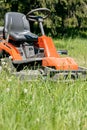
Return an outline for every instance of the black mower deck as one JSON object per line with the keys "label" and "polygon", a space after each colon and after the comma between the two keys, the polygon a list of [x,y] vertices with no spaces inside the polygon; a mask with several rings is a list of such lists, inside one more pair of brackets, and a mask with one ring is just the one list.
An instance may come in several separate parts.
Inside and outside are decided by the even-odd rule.
{"label": "black mower deck", "polygon": [[81,78],[79,79],[86,79],[87,77],[87,68],[82,67],[78,67],[80,68],[76,71],[77,70],[70,70],[72,71],[67,70],[65,71],[61,70],[57,70],[47,67],[45,67],[45,73],[50,75],[50,77],[54,80],[56,80],[61,79],[59,80],[64,79],[75,79],[73,80]]}
{"label": "black mower deck", "polygon": [[[48,79],[53,81],[57,81],[59,80],[63,81],[66,80],[66,81],[71,79],[76,80],[76,79],[87,80],[87,68],[83,67],[79,67],[79,69],[77,70],[70,70],[72,71],[66,70],[67,71],[61,70],[55,70],[54,68],[46,67],[42,67],[39,63],[39,66],[35,67],[37,66],[33,67],[33,65],[31,68],[27,67],[22,69],[16,70],[14,66],[15,64],[16,66],[16,63],[20,65],[22,64],[22,62],[22,61],[18,62],[19,61],[15,61],[12,63],[11,59],[7,58],[2,58],[1,60],[1,64],[2,68],[0,68],[0,71],[4,70],[2,69],[6,70],[10,70],[10,73],[16,76],[17,77],[18,77],[22,80],[30,81],[32,80],[34,81],[35,79],[35,81],[40,78],[45,79],[45,80]],[[25,59],[25,63],[23,60],[23,62],[24,63],[26,64],[30,62],[31,65],[31,61],[33,64],[33,60],[35,65],[35,62],[37,62],[37,61],[41,63],[42,59],[43,58],[36,58],[36,61],[34,57],[33,59],[32,57],[31,59],[27,61]],[[6,67],[7,65],[7,69]],[[17,69],[17,66],[16,67]]]}
{"label": "black mower deck", "polygon": [[36,80],[40,78],[45,79],[45,80],[48,79],[52,81],[58,81],[58,80],[62,81],[67,80],[65,81],[71,80],[75,80],[79,79],[83,80],[87,80],[87,69],[82,67],[79,67],[79,70],[77,71],[72,70],[74,71],[60,71],[62,70],[58,71],[56,70],[48,67],[44,67],[40,69],[39,68],[36,70],[22,70],[18,72],[14,72],[13,74],[20,78],[22,81],[23,79],[27,81],[34,80]]}

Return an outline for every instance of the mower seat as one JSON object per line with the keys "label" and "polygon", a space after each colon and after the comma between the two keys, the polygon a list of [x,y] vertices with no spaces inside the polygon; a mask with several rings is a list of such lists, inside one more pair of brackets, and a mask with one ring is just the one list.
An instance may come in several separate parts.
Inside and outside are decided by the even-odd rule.
{"label": "mower seat", "polygon": [[38,40],[38,36],[30,32],[30,28],[29,21],[27,20],[25,15],[21,13],[15,12],[9,12],[5,14],[5,19],[4,23],[5,21],[4,30],[4,38],[6,39],[8,36],[9,34],[9,39],[13,40],[14,41],[24,41],[22,42],[27,41],[25,42],[29,41],[32,42],[33,40],[33,42]]}

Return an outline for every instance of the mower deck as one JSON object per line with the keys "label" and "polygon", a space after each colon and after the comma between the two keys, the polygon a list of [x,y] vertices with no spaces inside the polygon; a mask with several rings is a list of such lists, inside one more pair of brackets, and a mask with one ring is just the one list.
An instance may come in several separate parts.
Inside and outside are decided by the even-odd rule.
{"label": "mower deck", "polygon": [[[83,80],[87,80],[87,68],[81,67],[80,66],[78,70],[57,70],[53,68],[49,67],[42,67],[41,64],[41,59],[37,59],[37,63],[39,63],[40,60],[40,64],[36,65],[38,66],[33,66],[35,65],[35,61],[33,64],[33,59],[30,63],[30,67],[29,65],[29,61],[28,63],[26,62],[24,63],[23,61],[25,67],[26,66],[25,68],[19,66],[23,65],[21,64],[23,63],[19,63],[17,67],[16,65],[16,70],[14,66],[17,64],[13,64],[11,60],[12,59],[7,58],[3,58],[2,60],[1,58],[1,66],[0,71],[4,70],[6,71],[10,70],[8,71],[13,75],[17,77],[21,80],[31,81],[31,80],[35,81],[39,79],[39,78],[47,80],[45,79],[48,79],[52,81],[63,81],[80,79]],[[18,69],[17,71],[18,66],[19,68],[23,68],[22,69]]]}
{"label": "mower deck", "polygon": [[87,74],[86,76],[87,72],[87,69],[83,68],[79,68],[79,70],[77,71],[67,71],[69,70],[65,71],[57,71],[53,69],[46,67],[44,69],[30,70],[20,70],[22,71],[12,73],[12,74],[17,76],[18,77],[22,80],[30,81],[33,80],[35,81],[39,79],[39,78],[47,80],[47,79],[53,81],[61,81],[74,80],[79,79],[83,80],[87,80]]}
{"label": "mower deck", "polygon": [[62,79],[86,79],[87,77],[87,68],[79,67],[79,69],[77,70],[64,70],[66,71],[62,70],[57,70],[47,67],[45,67],[45,73],[50,75],[51,78],[55,80]]}

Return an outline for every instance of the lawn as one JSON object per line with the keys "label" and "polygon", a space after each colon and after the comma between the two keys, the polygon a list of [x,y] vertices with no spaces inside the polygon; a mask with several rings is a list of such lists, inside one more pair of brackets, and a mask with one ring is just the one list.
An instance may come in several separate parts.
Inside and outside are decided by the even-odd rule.
{"label": "lawn", "polygon": [[[67,82],[69,83],[59,82],[49,82],[49,79],[45,80],[39,79],[35,82],[31,81],[32,82],[20,81],[18,78],[11,75],[5,72],[2,72],[0,78],[0,130],[87,130],[87,81],[81,81],[79,78],[77,81]],[[87,67],[87,46],[86,39],[77,38],[73,39],[70,38],[66,39],[54,39],[54,42],[58,50],[63,49],[67,49],[68,51],[68,55],[73,57],[79,64],[79,65]]]}

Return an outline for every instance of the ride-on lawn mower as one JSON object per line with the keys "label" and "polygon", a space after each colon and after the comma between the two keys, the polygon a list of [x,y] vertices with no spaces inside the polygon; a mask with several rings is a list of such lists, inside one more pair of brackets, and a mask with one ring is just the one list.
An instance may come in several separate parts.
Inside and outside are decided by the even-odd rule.
{"label": "ride-on lawn mower", "polygon": [[[72,58],[68,57],[66,57],[62,58],[56,49],[53,42],[51,38],[46,36],[44,31],[43,24],[42,24],[44,20],[45,19],[49,16],[50,12],[50,10],[46,8],[39,8],[31,11],[25,16],[24,14],[16,12],[9,12],[5,14],[5,19],[4,24],[3,35],[0,40],[0,47],[1,65],[2,65],[3,61],[6,63],[8,63],[12,72],[12,73],[17,75],[21,78],[27,79],[27,80],[31,78],[35,79],[39,76],[45,76],[45,77],[49,75],[49,77],[53,79],[57,79],[61,77],[61,76],[66,79],[70,73],[71,78],[75,79],[81,76],[85,77],[84,76],[86,75],[87,69],[78,67],[78,64]],[[38,22],[41,32],[42,35],[41,36],[37,36],[36,34],[31,33],[30,28],[30,21],[37,22]],[[40,13],[44,15],[39,15]]]}

